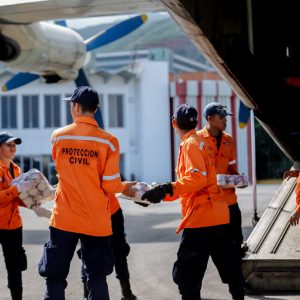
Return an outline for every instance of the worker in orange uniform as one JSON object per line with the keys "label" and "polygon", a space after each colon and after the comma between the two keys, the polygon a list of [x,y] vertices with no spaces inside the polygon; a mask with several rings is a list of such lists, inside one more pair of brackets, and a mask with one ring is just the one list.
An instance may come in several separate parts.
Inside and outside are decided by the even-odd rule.
{"label": "worker in orange uniform", "polygon": [[21,192],[25,192],[34,187],[34,180],[30,180],[14,185],[11,184],[13,179],[21,174],[21,170],[12,160],[16,153],[16,146],[22,143],[21,139],[6,132],[1,132],[0,135],[0,243],[2,247],[7,272],[8,284],[11,294],[13,300],[22,300],[22,271],[26,270],[27,266],[27,261],[25,251],[22,245],[22,220],[19,211],[19,206],[25,206],[18,197]]}
{"label": "worker in orange uniform", "polygon": [[[137,298],[132,292],[129,279],[130,279],[129,269],[128,268],[127,257],[130,251],[130,247],[126,240],[126,236],[124,226],[124,218],[123,213],[118,200],[113,193],[109,195],[110,201],[110,208],[113,234],[111,239],[112,243],[113,252],[115,257],[115,270],[117,279],[120,281],[122,296],[121,300],[137,300]],[[81,276],[83,284],[84,290],[84,299],[87,299],[88,294],[86,284],[87,278],[86,274],[84,270],[84,266],[82,264]],[[79,257],[81,258],[81,248],[78,252]]]}
{"label": "worker in orange uniform", "polygon": [[[196,132],[205,142],[213,158],[217,174],[228,174],[226,175],[238,174],[235,147],[233,139],[229,134],[225,132],[227,121],[226,117],[234,115],[232,113],[227,111],[226,107],[216,102],[211,102],[204,107],[203,115],[207,121],[207,125],[202,129]],[[235,245],[243,257],[242,246],[243,241],[241,212],[237,200],[237,196],[235,192],[235,188],[224,188],[222,191],[222,197],[228,205],[230,214],[230,233]]]}
{"label": "worker in orange uniform", "polygon": [[177,284],[183,300],[201,300],[200,292],[205,271],[210,255],[217,268],[222,279],[226,278],[232,298],[238,300],[244,299],[244,293],[241,269],[234,256],[234,246],[228,235],[229,212],[227,204],[220,196],[220,191],[217,185],[214,164],[205,142],[196,132],[197,120],[197,110],[186,103],[177,107],[173,117],[172,124],[181,140],[176,172],[178,179],[174,182],[157,185],[145,193],[141,198],[157,204],[162,200],[170,201],[180,198],[182,209],[182,221],[176,232],[183,230],[182,238],[173,269],[173,280]]}
{"label": "worker in orange uniform", "polygon": [[58,184],[53,212],[50,221],[50,237],[44,248],[44,252],[39,265],[39,274],[46,278],[46,291],[44,299],[51,300],[65,300],[66,279],[68,274],[70,265],[78,240],[80,240],[82,258],[87,278],[88,300],[108,300],[109,298],[106,276],[112,272],[114,263],[114,257],[111,245],[112,228],[108,194],[121,192],[130,196],[134,195],[131,189],[132,183],[121,182],[119,171],[119,146],[117,138],[100,128],[94,118],[94,114],[98,107],[99,101],[97,92],[90,87],[84,86],[76,89],[71,97],[64,100],[70,101],[70,109],[74,123],[54,131],[52,135],[52,155],[58,175]]}
{"label": "worker in orange uniform", "polygon": [[296,191],[296,207],[295,211],[291,214],[290,220],[290,224],[293,226],[295,226],[299,224],[300,214],[300,177],[299,175],[300,171],[298,170],[290,170],[285,172],[283,178],[288,180],[293,177],[296,177],[297,179],[295,193]]}

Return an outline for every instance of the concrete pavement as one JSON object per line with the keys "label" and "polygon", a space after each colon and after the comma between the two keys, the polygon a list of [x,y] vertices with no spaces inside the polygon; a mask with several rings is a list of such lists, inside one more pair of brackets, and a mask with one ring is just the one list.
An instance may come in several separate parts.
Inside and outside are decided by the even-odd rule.
{"label": "concrete pavement", "polygon": [[[140,207],[129,201],[121,200],[121,204],[124,212],[127,238],[131,246],[131,252],[128,259],[130,268],[132,289],[140,300],[180,300],[176,285],[172,281],[171,274],[173,263],[176,258],[176,254],[181,236],[176,236],[175,230],[180,221],[180,208],[177,202],[154,205],[147,208]],[[45,288],[45,280],[38,275],[37,266],[42,253],[43,244],[48,240],[48,220],[36,217],[31,210],[22,209],[21,213],[23,217],[24,229],[24,245],[28,258],[28,270],[23,273],[24,289],[24,300],[42,300]],[[203,282],[202,297],[206,299],[224,300],[231,299],[227,286],[222,283],[213,264],[210,262]],[[242,211],[244,239],[246,239],[252,229],[252,220],[253,212],[251,187],[244,189],[238,190],[239,202]],[[82,300],[82,287],[80,279],[80,260],[74,255],[69,275],[66,296],[66,300]],[[278,185],[258,185],[258,213],[261,215],[278,187]],[[6,286],[6,273],[2,253],[0,250],[0,300],[10,300],[9,292]],[[120,300],[121,296],[118,280],[111,274],[108,279],[111,300]],[[300,299],[300,295],[277,295],[247,296],[246,299],[285,300],[294,299]]]}

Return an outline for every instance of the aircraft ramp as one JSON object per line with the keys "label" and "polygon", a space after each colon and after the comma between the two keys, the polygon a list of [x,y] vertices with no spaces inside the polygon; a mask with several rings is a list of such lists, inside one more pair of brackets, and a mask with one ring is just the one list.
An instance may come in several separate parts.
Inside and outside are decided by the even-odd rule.
{"label": "aircraft ramp", "polygon": [[296,179],[292,178],[289,180],[284,180],[280,187],[249,237],[247,241],[248,250],[243,262],[243,271],[244,277],[250,289],[255,292],[276,291],[300,291],[300,230],[299,226],[294,227],[290,226],[289,222],[290,214],[295,208],[295,191]]}

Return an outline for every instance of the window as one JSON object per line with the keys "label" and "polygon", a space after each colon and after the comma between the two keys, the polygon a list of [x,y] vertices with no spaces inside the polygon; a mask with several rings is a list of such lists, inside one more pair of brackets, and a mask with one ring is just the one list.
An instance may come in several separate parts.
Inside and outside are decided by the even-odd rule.
{"label": "window", "polygon": [[120,154],[119,166],[120,174],[123,181],[125,177],[125,154],[123,153]]}
{"label": "window", "polygon": [[[70,105],[70,101],[62,101],[65,102],[66,110],[66,124],[69,124],[73,123],[73,119],[71,114]],[[71,94],[66,94],[65,96],[66,98],[71,96]]]}
{"label": "window", "polygon": [[104,95],[102,94],[98,94],[99,98],[99,108],[97,109],[100,109],[102,119],[103,125],[105,120],[104,107]]}
{"label": "window", "polygon": [[60,125],[60,96],[58,95],[45,95],[45,99],[44,97],[45,103],[45,127],[59,127]]}
{"label": "window", "polygon": [[4,128],[17,128],[17,97],[14,95],[10,95],[8,96],[1,96],[1,127]]}
{"label": "window", "polygon": [[38,95],[25,95],[27,96],[23,96],[23,127],[26,128],[38,128],[39,126],[39,99]]}
{"label": "window", "polygon": [[20,155],[22,156],[15,156],[14,160],[21,168],[24,172],[26,172],[33,168],[36,168],[40,170],[45,176],[52,185],[57,183],[57,179],[55,166],[53,161],[51,155],[29,156],[24,156]]}
{"label": "window", "polygon": [[109,127],[122,127],[124,126],[124,122],[123,111],[124,110],[123,97],[122,95],[108,95],[108,105],[109,123]]}

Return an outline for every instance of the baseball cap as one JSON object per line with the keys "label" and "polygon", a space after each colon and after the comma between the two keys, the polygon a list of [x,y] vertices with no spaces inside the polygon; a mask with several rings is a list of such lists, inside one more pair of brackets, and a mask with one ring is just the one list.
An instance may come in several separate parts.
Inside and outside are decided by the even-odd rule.
{"label": "baseball cap", "polygon": [[66,101],[71,101],[82,104],[89,105],[87,106],[99,105],[99,99],[98,94],[92,87],[86,86],[81,86],[77,88],[76,88],[71,97],[64,98],[61,100]]}
{"label": "baseball cap", "polygon": [[203,115],[206,119],[209,116],[215,115],[224,116],[231,116],[234,114],[232,113],[227,111],[227,107],[219,103],[215,102],[210,102],[212,103],[207,104],[204,109],[203,111]]}
{"label": "baseball cap", "polygon": [[0,143],[9,143],[14,141],[18,145],[22,143],[22,141],[19,137],[15,137],[10,134],[6,132],[0,132]]}
{"label": "baseball cap", "polygon": [[180,104],[176,109],[172,117],[183,122],[184,122],[191,121],[189,122],[197,121],[197,116],[198,114],[196,109],[192,106],[188,104]]}

